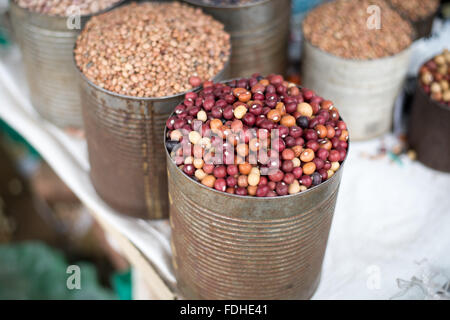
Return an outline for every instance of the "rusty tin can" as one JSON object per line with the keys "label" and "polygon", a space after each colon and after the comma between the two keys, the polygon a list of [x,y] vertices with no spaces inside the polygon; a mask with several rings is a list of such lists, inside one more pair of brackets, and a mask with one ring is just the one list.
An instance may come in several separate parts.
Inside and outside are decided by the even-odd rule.
{"label": "rusty tin can", "polygon": [[230,62],[230,77],[248,77],[252,74],[258,72],[262,74],[268,74],[272,73],[285,74],[288,63],[288,55],[287,51],[290,27],[291,4],[291,0],[262,0],[241,5],[211,5],[205,4],[198,0],[183,0],[190,4],[201,8],[206,13],[211,15],[224,24],[226,31],[231,35],[232,50],[233,50]]}
{"label": "rusty tin can", "polygon": [[169,190],[172,260],[179,290],[183,297],[189,299],[308,299],[312,297],[320,281],[322,265],[344,165],[328,180],[312,188],[298,194],[271,198],[260,198],[235,195],[217,191],[207,187],[185,175],[175,164],[166,150]]}
{"label": "rusty tin can", "polygon": [[409,123],[408,136],[408,141],[410,145],[417,153],[418,160],[429,167],[439,171],[450,172],[450,108],[433,100],[426,94],[421,85],[417,82],[417,87],[413,101]]}
{"label": "rusty tin can", "polygon": [[347,59],[336,56],[317,48],[305,39],[303,47],[302,60],[302,75],[303,85],[316,91],[327,97],[339,106],[339,110],[345,119],[351,131],[353,140],[368,140],[388,132],[391,128],[395,101],[400,92],[407,73],[411,51],[410,47],[395,55],[371,60],[361,60]]}
{"label": "rusty tin can", "polygon": [[[80,95],[77,82],[77,73],[73,62],[72,53],[80,29],[68,29],[68,17],[52,16],[33,12],[18,5],[14,1],[10,1],[10,14],[15,38],[20,46],[28,84],[30,91],[31,103],[42,117],[60,127],[82,128],[82,120],[80,102]],[[81,26],[92,16],[81,16]],[[99,14],[109,10],[121,4],[123,0],[105,10],[95,14]]]}
{"label": "rusty tin can", "polygon": [[[94,84],[79,71],[81,87],[81,104],[91,169],[90,173],[93,184],[98,194],[108,205],[126,215],[146,219],[156,219],[167,218],[169,213],[168,206],[166,163],[164,145],[164,130],[166,121],[178,103],[182,101],[186,92],[171,96],[158,98],[142,98],[126,96],[108,91]],[[227,76],[228,65],[213,80],[220,80]]]}

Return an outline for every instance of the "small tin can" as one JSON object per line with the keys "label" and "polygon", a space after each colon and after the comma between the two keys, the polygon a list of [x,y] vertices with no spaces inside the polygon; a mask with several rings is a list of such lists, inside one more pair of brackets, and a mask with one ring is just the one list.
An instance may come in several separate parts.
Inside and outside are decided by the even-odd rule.
{"label": "small tin can", "polygon": [[[166,165],[164,147],[164,130],[166,121],[178,103],[182,101],[185,93],[159,98],[142,98],[126,96],[108,91],[94,84],[79,71],[81,79],[81,104],[91,169],[90,173],[93,185],[101,198],[109,205],[123,214],[145,219],[159,219],[168,217],[168,203]],[[227,75],[227,66],[213,80],[220,80]]]}
{"label": "small tin can", "polygon": [[185,299],[235,299],[239,300],[260,299],[309,299],[314,293],[319,283],[322,265],[344,165],[328,180],[308,190],[292,195],[269,198],[261,198],[236,195],[218,191],[207,187],[187,176],[175,163],[166,148],[169,192],[172,260],[179,290]]}
{"label": "small tin can", "polygon": [[262,74],[268,74],[272,73],[285,74],[287,69],[288,49],[288,43],[290,27],[291,4],[291,0],[261,0],[240,5],[215,5],[205,4],[201,1],[197,0],[184,0],[185,2],[201,8],[206,13],[211,15],[219,21],[223,23],[226,31],[230,34],[232,45],[232,53],[230,63],[230,77],[248,77],[252,74],[258,72]]}
{"label": "small tin can", "polygon": [[327,97],[339,106],[339,111],[346,120],[352,135],[352,140],[367,140],[388,132],[392,126],[394,104],[406,77],[411,49],[408,48],[393,56],[370,60],[356,60],[341,58],[326,52],[312,45],[309,41],[305,40],[303,47],[302,60],[302,75],[303,85],[316,91]]}
{"label": "small tin can", "polygon": [[[14,1],[10,1],[10,14],[14,35],[20,46],[23,58],[30,95],[32,105],[42,117],[60,127],[82,128],[82,120],[80,104],[80,94],[77,81],[77,73],[73,61],[73,49],[81,27],[91,16],[80,16],[80,28],[68,29],[68,17],[52,16],[30,11],[17,5]],[[120,1],[108,9],[109,10],[121,4],[124,1]],[[106,9],[95,14],[105,13]]]}

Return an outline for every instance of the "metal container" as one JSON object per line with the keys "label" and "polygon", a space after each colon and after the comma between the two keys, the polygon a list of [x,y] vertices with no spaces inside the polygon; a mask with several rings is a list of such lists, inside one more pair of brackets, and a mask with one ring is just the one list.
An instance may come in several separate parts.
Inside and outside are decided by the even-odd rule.
{"label": "metal container", "polygon": [[436,14],[436,12],[421,20],[415,21],[411,21],[410,19],[410,22],[413,27],[415,31],[415,38],[416,40],[421,38],[428,37],[431,35],[433,24]]}
{"label": "metal container", "polygon": [[[124,214],[145,219],[159,219],[168,217],[167,179],[164,146],[164,130],[166,121],[178,103],[182,101],[185,93],[159,98],[141,98],[126,96],[108,91],[95,85],[80,72],[81,80],[81,103],[91,169],[90,173],[92,182],[97,192],[102,199],[113,208]],[[218,81],[227,75],[227,66],[213,79]]]}
{"label": "metal container", "polygon": [[446,172],[450,172],[450,107],[438,103],[430,98],[424,91],[421,85],[418,83],[414,98],[409,122],[408,139],[410,145],[417,153],[418,160],[427,166],[434,169]]}
{"label": "metal container", "polygon": [[354,60],[341,58],[323,51],[305,40],[303,47],[302,60],[302,75],[303,85],[316,91],[327,97],[334,102],[345,119],[351,132],[353,140],[364,140],[376,137],[389,131],[392,125],[393,109],[395,100],[401,89],[407,73],[411,49],[409,48],[393,56],[371,60]]}
{"label": "metal container", "polygon": [[[58,126],[80,128],[82,127],[82,121],[80,103],[80,94],[78,88],[76,71],[73,62],[73,49],[79,29],[69,29],[67,25],[68,17],[51,16],[33,12],[17,5],[14,1],[10,1],[10,13],[15,37],[21,48],[32,104],[39,114],[44,118]],[[81,25],[86,22],[90,16],[81,16]],[[120,2],[108,9],[116,8],[122,1]]]}
{"label": "metal container", "polygon": [[285,74],[287,69],[288,45],[290,26],[291,0],[264,0],[242,5],[209,5],[203,4],[198,0],[184,0],[187,2],[202,9],[206,13],[211,15],[224,24],[226,30],[231,36],[232,50],[233,50],[230,63],[230,77],[248,77],[252,74],[258,72],[264,75],[272,73]]}
{"label": "metal container", "polygon": [[186,299],[309,299],[314,293],[320,281],[321,269],[344,165],[328,180],[315,187],[294,195],[272,198],[260,198],[234,195],[217,191],[207,187],[186,176],[176,165],[166,151],[169,189],[172,259],[179,291]]}

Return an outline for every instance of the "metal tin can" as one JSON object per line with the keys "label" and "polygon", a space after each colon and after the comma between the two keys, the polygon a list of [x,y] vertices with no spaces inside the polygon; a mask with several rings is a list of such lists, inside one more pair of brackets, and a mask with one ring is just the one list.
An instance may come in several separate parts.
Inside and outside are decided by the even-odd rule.
{"label": "metal tin can", "polygon": [[179,290],[186,299],[309,299],[314,293],[320,281],[321,269],[343,170],[343,165],[331,178],[315,187],[294,195],[270,198],[261,198],[235,195],[217,191],[207,187],[185,175],[175,164],[166,149],[169,190],[172,260]]}
{"label": "metal tin can", "polygon": [[184,1],[201,8],[206,13],[211,15],[224,24],[226,31],[231,35],[232,50],[233,50],[230,62],[230,77],[248,77],[252,74],[258,72],[265,75],[272,73],[285,74],[287,67],[288,51],[287,53],[290,27],[291,0],[263,0],[252,3],[240,5],[213,5],[203,4],[197,0],[184,0]]}
{"label": "metal tin can", "polygon": [[[44,118],[58,126],[80,128],[82,127],[82,120],[80,104],[80,95],[77,82],[77,76],[73,60],[72,52],[75,44],[76,38],[80,31],[79,29],[69,29],[67,25],[68,17],[51,16],[33,12],[17,5],[14,1],[10,1],[10,12],[14,35],[21,48],[32,104],[39,114]],[[81,26],[87,19],[91,16],[81,16]],[[120,2],[108,9],[116,8],[122,1]]]}
{"label": "metal tin can", "polygon": [[323,51],[305,40],[303,47],[302,60],[302,84],[318,92],[332,100],[339,108],[340,112],[346,120],[352,135],[352,140],[367,140],[388,132],[392,125],[393,111],[395,100],[401,89],[407,73],[411,49],[408,48],[393,56],[371,60],[354,60],[341,58]]}
{"label": "metal tin can", "polygon": [[434,101],[426,94],[421,85],[417,82],[417,89],[413,101],[411,113],[409,122],[408,137],[409,144],[417,153],[418,160],[429,167],[439,171],[450,172],[450,108]]}
{"label": "metal tin can", "polygon": [[[99,196],[109,205],[123,214],[146,219],[159,219],[168,217],[167,179],[164,146],[164,130],[166,121],[178,103],[182,101],[185,93],[159,98],[140,98],[121,95],[106,90],[95,85],[80,72],[81,80],[81,104],[87,142],[92,182]],[[227,65],[224,70],[219,73],[214,80],[219,80],[227,76]]]}

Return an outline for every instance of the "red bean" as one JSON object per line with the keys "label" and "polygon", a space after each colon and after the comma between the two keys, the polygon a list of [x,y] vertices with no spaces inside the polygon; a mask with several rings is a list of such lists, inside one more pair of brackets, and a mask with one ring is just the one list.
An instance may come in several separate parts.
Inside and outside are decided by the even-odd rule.
{"label": "red bean", "polygon": [[227,187],[227,183],[226,183],[225,179],[221,178],[216,180],[214,184],[214,188],[219,191],[225,192]]}
{"label": "red bean", "polygon": [[340,155],[339,151],[338,151],[334,149],[332,150],[331,150],[329,154],[328,159],[331,162],[335,162],[340,160]]}

